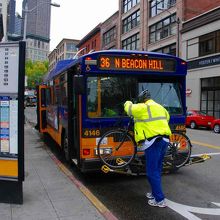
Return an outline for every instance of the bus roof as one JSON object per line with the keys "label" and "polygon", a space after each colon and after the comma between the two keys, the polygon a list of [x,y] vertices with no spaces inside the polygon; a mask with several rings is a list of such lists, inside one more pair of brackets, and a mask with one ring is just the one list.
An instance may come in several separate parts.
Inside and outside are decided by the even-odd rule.
{"label": "bus roof", "polygon": [[78,59],[83,58],[97,54],[116,54],[114,55],[121,54],[125,54],[123,55],[130,54],[135,54],[139,55],[137,54],[144,55],[150,55],[154,56],[172,58],[182,60],[181,58],[168,54],[158,53],[158,52],[142,51],[128,50],[112,49],[111,50],[107,50],[95,51],[91,53],[83,55]]}
{"label": "bus roof", "polygon": [[74,61],[73,59],[68,59],[70,60],[62,60],[58,61],[54,68],[55,69],[53,69],[49,72],[48,73],[45,79],[45,81],[49,81],[50,80],[57,75],[66,69],[66,68],[70,63]]}

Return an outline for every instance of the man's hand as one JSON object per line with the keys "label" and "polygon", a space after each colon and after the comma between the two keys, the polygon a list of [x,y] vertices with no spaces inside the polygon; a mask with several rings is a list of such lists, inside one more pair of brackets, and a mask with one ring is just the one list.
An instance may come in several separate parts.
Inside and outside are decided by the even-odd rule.
{"label": "man's hand", "polygon": [[124,107],[126,107],[126,105],[134,104],[130,101],[126,101],[124,104]]}

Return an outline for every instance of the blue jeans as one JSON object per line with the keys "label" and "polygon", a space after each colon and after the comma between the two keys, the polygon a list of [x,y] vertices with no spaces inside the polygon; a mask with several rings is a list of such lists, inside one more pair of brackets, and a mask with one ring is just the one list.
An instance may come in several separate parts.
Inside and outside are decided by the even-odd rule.
{"label": "blue jeans", "polygon": [[152,193],[152,194],[157,202],[159,202],[163,200],[165,198],[162,190],[161,181],[161,174],[163,166],[163,161],[168,145],[168,143],[162,139],[157,140],[157,138],[154,143],[148,148],[145,150],[146,166],[146,173],[151,187]]}

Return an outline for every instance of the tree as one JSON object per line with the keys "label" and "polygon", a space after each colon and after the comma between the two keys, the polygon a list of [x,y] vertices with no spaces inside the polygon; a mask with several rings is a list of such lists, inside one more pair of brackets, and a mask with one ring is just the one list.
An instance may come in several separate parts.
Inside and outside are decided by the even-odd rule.
{"label": "tree", "polygon": [[42,83],[43,79],[48,71],[48,61],[44,61],[42,62],[38,61],[34,61],[28,60],[27,62],[26,60],[25,70],[25,74],[27,77],[27,84],[29,88],[33,89],[37,86],[35,85]]}

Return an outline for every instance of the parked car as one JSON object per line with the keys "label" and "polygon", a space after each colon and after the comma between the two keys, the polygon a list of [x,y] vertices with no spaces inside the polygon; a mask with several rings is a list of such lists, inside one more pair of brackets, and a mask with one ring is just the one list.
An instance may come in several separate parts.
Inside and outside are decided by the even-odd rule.
{"label": "parked car", "polygon": [[212,121],[212,123],[211,127],[215,133],[220,133],[220,119],[215,119],[217,120]]}
{"label": "parked car", "polygon": [[37,102],[37,100],[36,96],[29,96],[31,95],[25,97],[25,105],[26,107],[31,106],[36,106]]}
{"label": "parked car", "polygon": [[186,126],[191,128],[194,129],[198,127],[202,127],[211,128],[212,124],[212,120],[213,121],[216,119],[212,116],[207,115],[205,112],[204,112],[196,110],[188,110],[187,113],[186,122]]}

